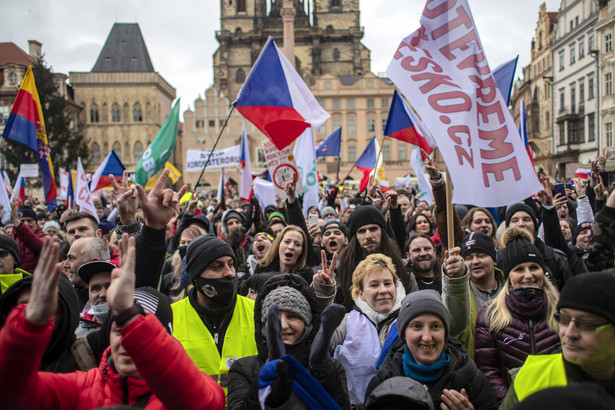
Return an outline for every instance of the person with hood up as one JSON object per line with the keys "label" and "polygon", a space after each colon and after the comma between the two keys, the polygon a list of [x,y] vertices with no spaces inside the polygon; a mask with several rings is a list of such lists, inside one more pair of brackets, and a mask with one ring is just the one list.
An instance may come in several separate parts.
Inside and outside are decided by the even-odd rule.
{"label": "person with hood up", "polygon": [[[344,314],[344,309],[338,305],[330,305],[323,313],[323,323],[321,327],[321,306],[313,291],[303,278],[296,274],[273,275],[261,289],[255,301],[254,319],[255,325],[254,334],[258,350],[258,355],[243,358],[234,362],[229,373],[228,409],[260,409],[258,393],[259,383],[259,373],[264,364],[286,354],[290,355],[313,376],[341,408],[350,408],[346,388],[346,375],[341,363],[331,358],[327,350],[328,341]],[[282,364],[278,364],[279,382],[272,385],[271,394],[267,397],[266,405],[273,408],[296,408],[304,405],[293,396],[291,398],[293,371]]]}
{"label": "person with hood up", "polygon": [[540,252],[533,244],[532,238],[525,229],[509,228],[503,234],[504,253],[503,257],[504,274],[507,279],[502,289],[495,298],[483,305],[476,319],[474,359],[478,367],[487,377],[500,404],[504,398],[511,381],[509,371],[522,366],[528,355],[552,353],[560,348],[560,342],[557,333],[557,323],[554,317],[559,296],[557,289],[545,276],[545,263]]}
{"label": "person with hood up", "polygon": [[[409,377],[423,384],[429,393],[434,403],[434,407],[451,410],[462,409],[497,409],[496,401],[488,381],[469,357],[460,342],[449,336],[449,314],[438,293],[433,290],[421,290],[408,295],[403,299],[397,322],[397,328],[400,338],[394,345],[380,368],[367,387],[366,398],[370,396],[373,390],[385,380],[397,376]],[[462,265],[462,259],[457,255],[458,260],[455,264]]]}
{"label": "person with hood up", "polygon": [[120,261],[122,268],[114,271],[108,294],[108,302],[112,313],[110,333],[110,344],[99,366],[86,372],[75,372],[61,375],[37,371],[38,361],[52,333],[53,323],[52,317],[57,308],[56,294],[61,271],[55,265],[59,255],[59,244],[51,239],[45,239],[39,265],[34,273],[29,304],[18,307],[11,313],[4,328],[0,332],[0,383],[3,387],[3,404],[10,408],[56,408],[69,409],[92,408],[122,404],[139,407],[200,409],[205,408],[222,409],[224,405],[224,393],[212,378],[198,370],[177,341],[169,333],[170,327],[165,328],[158,317],[145,313],[145,309],[163,302],[151,296],[143,305],[135,302],[135,256],[134,239],[125,234],[120,242]]}

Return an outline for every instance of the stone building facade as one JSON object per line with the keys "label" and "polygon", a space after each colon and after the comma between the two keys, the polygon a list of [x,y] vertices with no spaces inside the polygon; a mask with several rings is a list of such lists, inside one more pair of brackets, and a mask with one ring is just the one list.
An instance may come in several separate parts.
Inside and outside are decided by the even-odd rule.
{"label": "stone building facade", "polygon": [[70,72],[70,80],[75,92],[75,101],[83,107],[82,118],[85,124],[84,133],[89,145],[90,151],[89,171],[94,171],[112,148],[129,171],[133,172],[138,162],[169,114],[176,94],[175,90],[159,73],[155,72],[139,27],[137,23],[115,23],[92,70],[88,72]]}
{"label": "stone building facade", "polygon": [[[615,144],[613,134],[613,127],[615,124],[615,99],[613,91],[613,77],[615,73],[615,54],[613,50],[613,43],[615,32],[615,3],[602,0],[600,4],[597,21],[595,26],[596,38],[596,52],[598,57],[599,77],[599,89],[598,93],[600,101],[599,105],[600,109],[598,123],[600,128],[599,135],[599,145],[600,151],[607,149],[611,155],[615,149]],[[615,165],[612,163],[607,163],[607,170],[611,172],[615,171]]]}

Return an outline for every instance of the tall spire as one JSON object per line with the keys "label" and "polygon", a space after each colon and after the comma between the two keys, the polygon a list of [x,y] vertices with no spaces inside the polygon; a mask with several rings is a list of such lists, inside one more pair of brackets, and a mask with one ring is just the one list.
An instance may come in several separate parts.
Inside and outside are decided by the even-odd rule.
{"label": "tall spire", "polygon": [[284,0],[281,13],[283,24],[283,52],[292,65],[295,66],[295,57],[294,50],[295,46],[294,29],[294,20],[296,13],[295,7],[293,4],[293,0]]}

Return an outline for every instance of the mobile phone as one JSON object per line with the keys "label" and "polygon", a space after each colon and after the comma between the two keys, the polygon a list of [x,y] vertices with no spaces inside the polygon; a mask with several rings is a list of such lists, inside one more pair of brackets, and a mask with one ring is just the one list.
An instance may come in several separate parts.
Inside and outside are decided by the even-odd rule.
{"label": "mobile phone", "polygon": [[310,214],[308,218],[308,221],[309,225],[317,225],[318,223],[318,215],[314,214]]}
{"label": "mobile phone", "polygon": [[560,194],[564,197],[566,197],[565,186],[565,184],[563,183],[558,183],[556,184],[555,185],[555,194]]}

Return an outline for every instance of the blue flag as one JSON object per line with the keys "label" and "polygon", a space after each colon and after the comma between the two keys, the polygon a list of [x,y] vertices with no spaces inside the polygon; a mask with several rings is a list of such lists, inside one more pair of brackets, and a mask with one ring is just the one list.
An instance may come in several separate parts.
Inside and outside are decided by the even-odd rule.
{"label": "blue flag", "polygon": [[340,157],[341,133],[341,127],[336,130],[330,135],[322,142],[316,147],[316,157],[333,156]]}
{"label": "blue flag", "polygon": [[492,74],[503,97],[508,107],[510,99],[518,57],[518,56],[513,59],[507,62],[502,64],[493,70]]}

